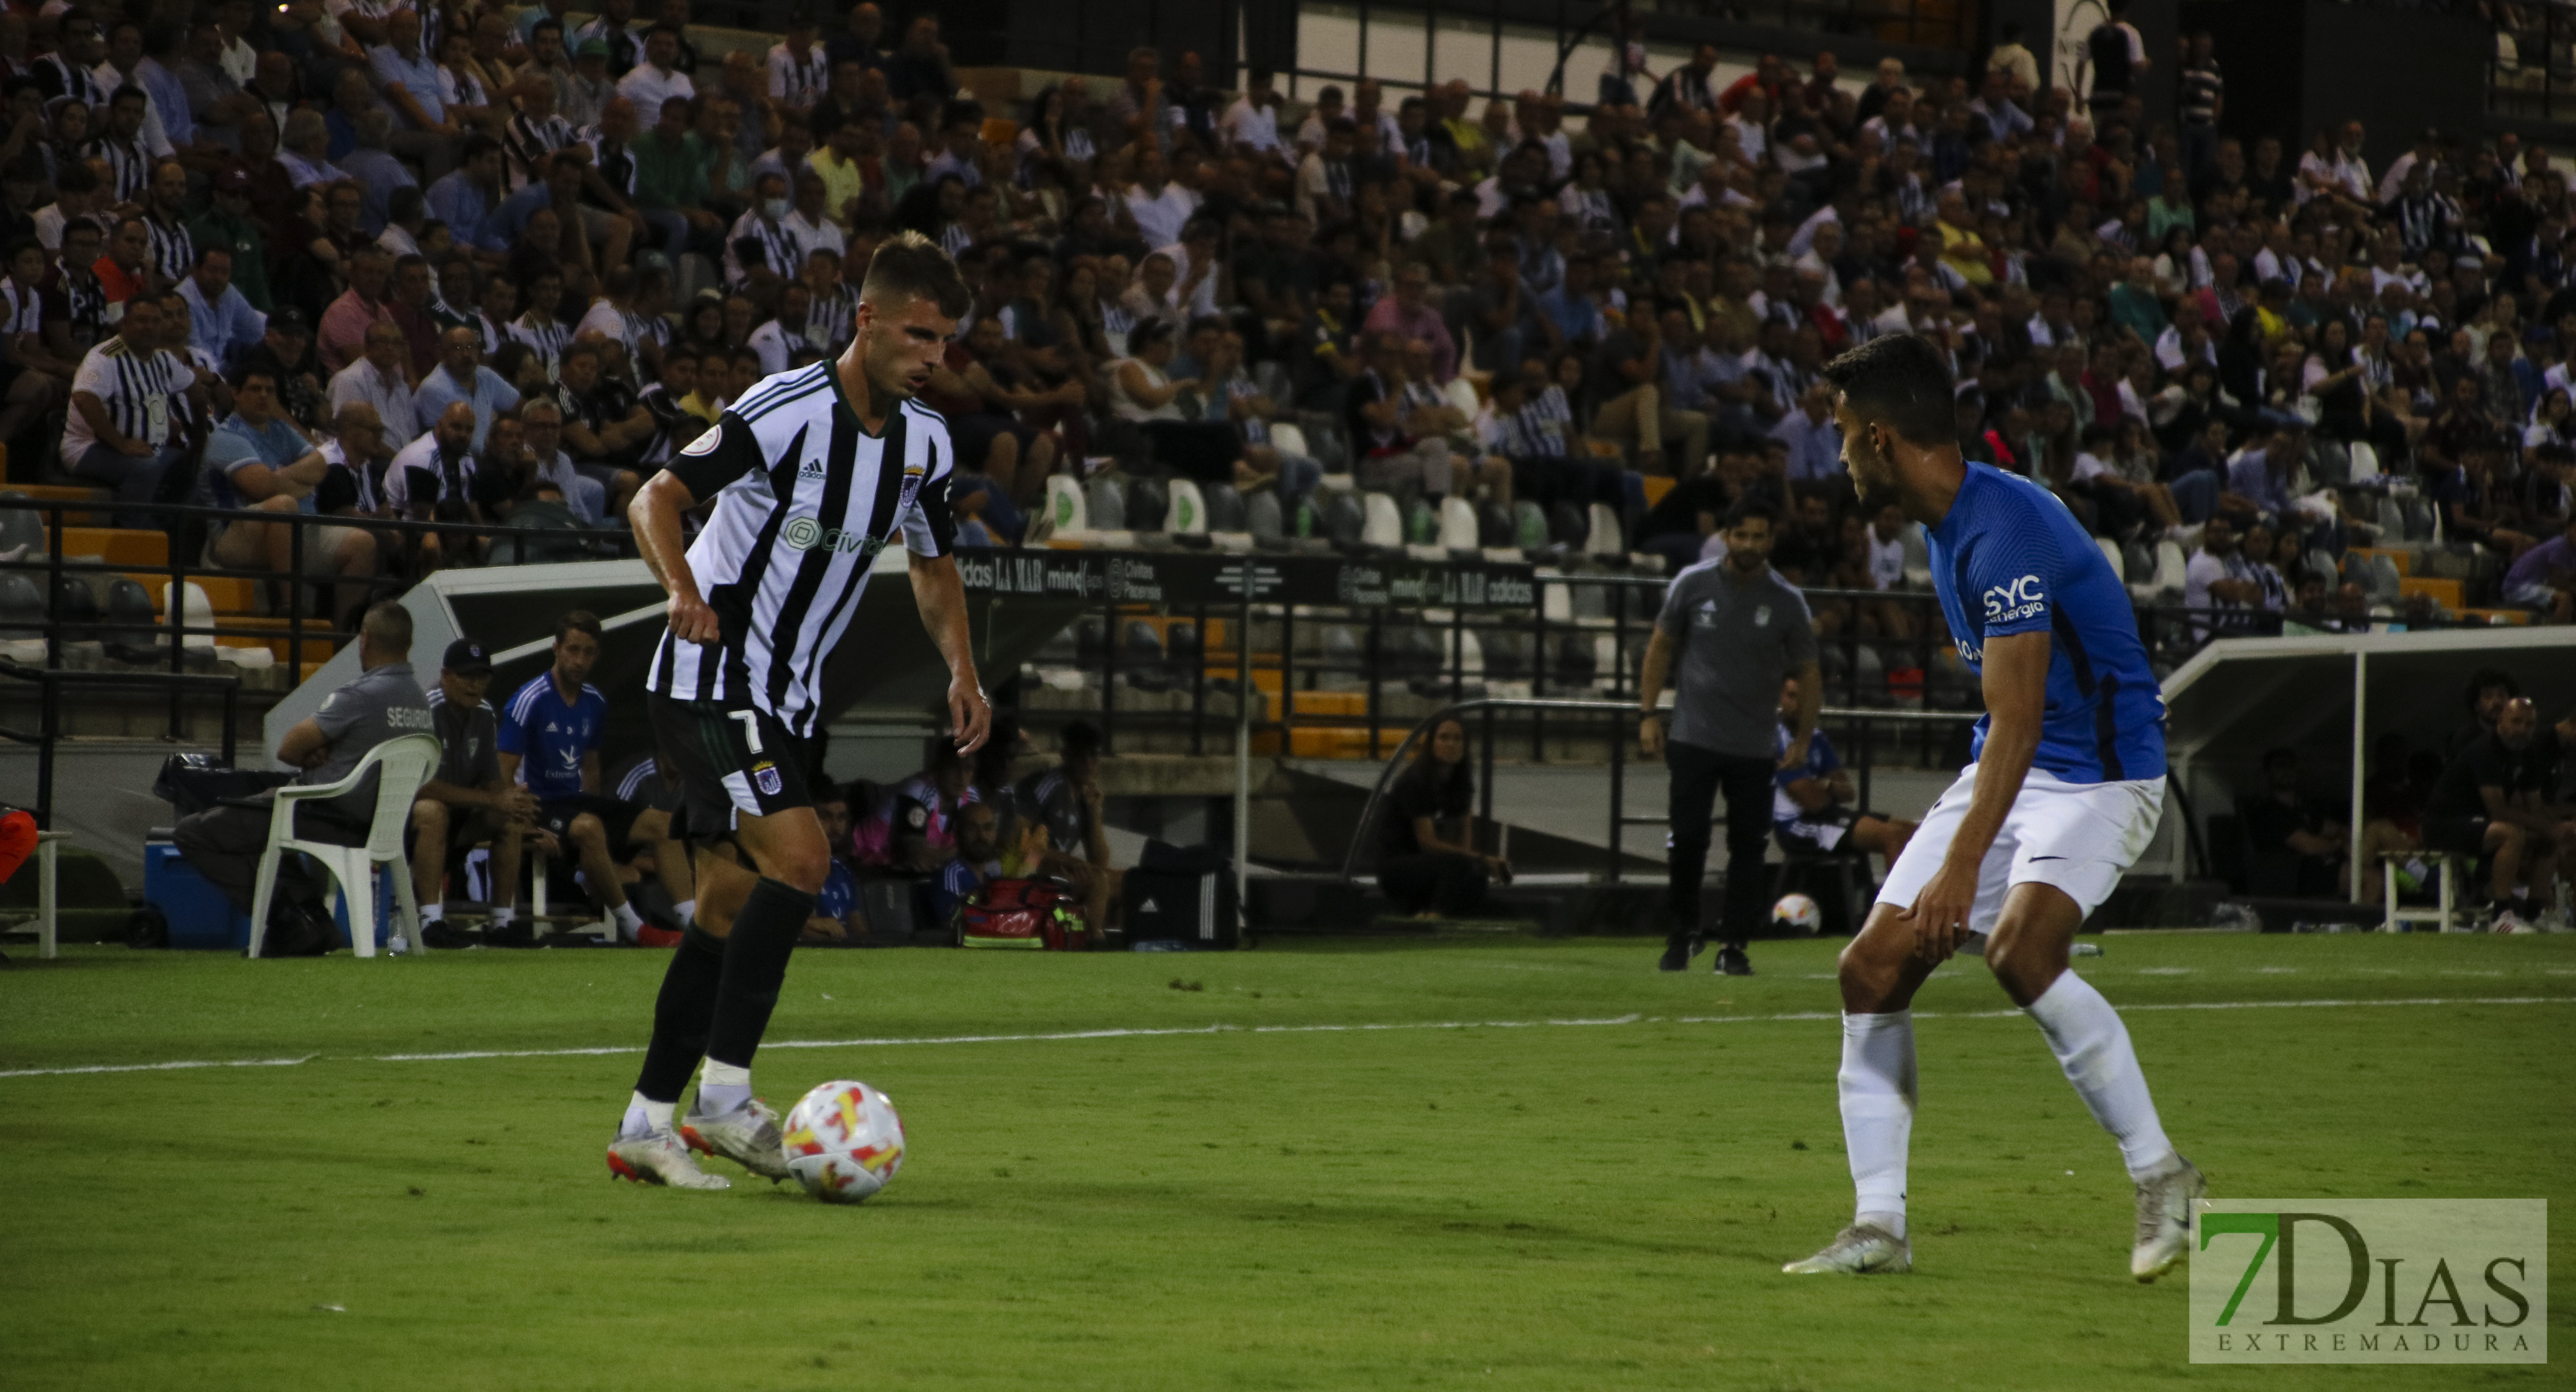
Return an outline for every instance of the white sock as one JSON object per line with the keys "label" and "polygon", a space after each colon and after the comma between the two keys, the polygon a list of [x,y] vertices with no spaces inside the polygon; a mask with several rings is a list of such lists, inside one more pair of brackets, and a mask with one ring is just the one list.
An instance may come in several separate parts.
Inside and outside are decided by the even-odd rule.
{"label": "white sock", "polygon": [[731,1065],[709,1059],[704,1062],[694,1113],[706,1117],[722,1116],[740,1108],[751,1100],[750,1073],[748,1067]]}
{"label": "white sock", "polygon": [[443,904],[421,904],[418,911],[420,920],[424,926],[429,924],[442,922],[444,914]]}
{"label": "white sock", "polygon": [[641,919],[630,902],[616,905],[612,910],[621,937],[632,938],[639,932],[642,925]]}
{"label": "white sock", "polygon": [[675,907],[677,917],[684,928],[694,925],[695,899],[678,902]]}
{"label": "white sock", "polygon": [[1916,1058],[1909,1010],[1882,1014],[1843,1014],[1843,1058],[1837,1079],[1848,1157],[1857,1192],[1856,1223],[1875,1224],[1904,1237],[1908,1148],[1916,1094]]}
{"label": "white sock", "polygon": [[619,1134],[621,1138],[643,1136],[671,1130],[676,1102],[654,1102],[639,1092],[633,1094],[621,1124]]}
{"label": "white sock", "polygon": [[489,922],[492,927],[505,928],[513,924],[515,917],[515,906],[511,905],[495,906],[491,909]]}
{"label": "white sock", "polygon": [[2063,973],[2027,1010],[2042,1031],[2065,1074],[2096,1120],[2118,1140],[2131,1179],[2140,1181],[2168,1167],[2176,1155],[2161,1125],[2130,1039],[2118,1014],[2101,994],[2071,970]]}

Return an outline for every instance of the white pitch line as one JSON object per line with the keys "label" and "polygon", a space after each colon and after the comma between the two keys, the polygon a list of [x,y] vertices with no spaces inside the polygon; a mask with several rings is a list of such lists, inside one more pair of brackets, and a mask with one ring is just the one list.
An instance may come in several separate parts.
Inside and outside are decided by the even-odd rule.
{"label": "white pitch line", "polygon": [[[1334,1023],[1244,1026],[1221,1023],[1195,1027],[1119,1028],[1034,1033],[764,1041],[763,1049],[836,1049],[1247,1034],[1357,1033],[1442,1030],[1614,1027],[1633,1024],[1747,1024],[1839,1021],[1840,1012],[1813,1011],[1752,1015],[1663,1017],[1630,1013],[1616,1017],[1521,1020]],[[2576,997],[2519,996],[2494,998],[2327,999],[2126,1004],[2118,1007],[2123,1013],[2229,1010],[2576,1005]],[[209,1068],[295,1066],[327,1056],[313,1055],[294,1058],[239,1060],[185,1060],[150,1063],[0,1070],[0,1079]],[[339,1062],[434,1062],[508,1058],[580,1057],[639,1054],[641,1046],[595,1046],[536,1050],[487,1050],[330,1057]],[[1979,1011],[1915,1011],[1916,1019],[1982,1020],[2021,1017],[2022,1009],[2008,1008]]]}

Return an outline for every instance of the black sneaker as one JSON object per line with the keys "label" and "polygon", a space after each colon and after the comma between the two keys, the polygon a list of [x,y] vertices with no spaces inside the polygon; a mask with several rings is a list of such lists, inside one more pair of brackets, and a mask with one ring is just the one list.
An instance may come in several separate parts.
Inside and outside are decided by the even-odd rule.
{"label": "black sneaker", "polygon": [[424,946],[435,949],[448,950],[470,948],[477,940],[464,930],[449,925],[443,920],[428,922],[422,926],[420,937]]}
{"label": "black sneaker", "polygon": [[506,925],[492,924],[483,929],[482,944],[489,948],[531,948],[535,946],[535,935],[525,923],[514,922]]}
{"label": "black sneaker", "polygon": [[336,922],[315,905],[300,904],[281,896],[272,899],[269,928],[263,938],[260,956],[265,959],[324,956],[337,946]]}
{"label": "black sneaker", "polygon": [[1687,969],[1691,960],[1702,947],[1702,943],[1695,934],[1675,933],[1668,938],[1668,945],[1658,964],[1658,970],[1666,972],[1679,972]]}
{"label": "black sneaker", "polygon": [[1729,944],[1722,947],[1718,953],[1714,969],[1716,973],[1731,976],[1748,976],[1754,974],[1748,958],[1740,946]]}

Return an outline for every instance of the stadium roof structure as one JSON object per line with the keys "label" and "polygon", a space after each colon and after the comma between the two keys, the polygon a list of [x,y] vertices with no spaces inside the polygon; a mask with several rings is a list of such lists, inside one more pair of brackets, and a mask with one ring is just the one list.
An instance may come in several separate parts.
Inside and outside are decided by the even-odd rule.
{"label": "stadium roof structure", "polygon": [[[2337,767],[2347,776],[2350,826],[2360,826],[2363,781],[2371,742],[2385,732],[2403,733],[2419,748],[2434,748],[2467,719],[2462,688],[2471,672],[2492,667],[2511,673],[2526,692],[2576,694],[2576,627],[2486,627],[2395,633],[2221,639],[2208,644],[2162,683],[2168,716],[2169,777],[2191,794],[2201,790],[2192,780],[2219,770],[2251,772],[2265,750],[2285,746],[2301,752],[2306,768]],[[2165,838],[2174,879],[2182,879],[2182,838]],[[2563,712],[2544,696],[2542,719],[2554,719]],[[2194,806],[2224,805],[2195,797]]]}

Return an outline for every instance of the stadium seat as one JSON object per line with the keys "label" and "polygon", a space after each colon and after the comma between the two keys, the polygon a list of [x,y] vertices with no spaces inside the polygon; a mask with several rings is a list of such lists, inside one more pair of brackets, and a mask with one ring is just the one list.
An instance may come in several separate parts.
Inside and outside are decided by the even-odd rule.
{"label": "stadium seat", "polygon": [[1487,501],[1476,504],[1478,543],[1483,548],[1511,548],[1514,544],[1514,526],[1511,512],[1498,503]]}
{"label": "stadium seat", "polygon": [[1085,490],[1087,506],[1086,530],[1123,530],[1128,526],[1126,502],[1127,498],[1122,479],[1116,475],[1104,475],[1093,478]]}
{"label": "stadium seat", "polygon": [[1213,533],[1239,533],[1245,531],[1245,495],[1230,484],[1209,485],[1201,490],[1206,511],[1206,531]]}
{"label": "stadium seat", "polygon": [[1163,638],[1153,624],[1138,620],[1127,623],[1118,658],[1119,673],[1136,689],[1153,692],[1168,690],[1171,684]]}
{"label": "stadium seat", "polygon": [[1268,430],[1271,446],[1282,454],[1312,457],[1305,434],[1296,424],[1287,422],[1269,423]]}
{"label": "stadium seat", "polygon": [[1268,397],[1274,407],[1284,409],[1289,405],[1294,394],[1293,387],[1284,364],[1273,358],[1264,358],[1252,364],[1250,374],[1261,394]]}
{"label": "stadium seat", "polygon": [[2369,557],[2369,583],[2367,587],[2375,603],[2394,604],[2401,595],[2403,579],[2393,559],[2385,555]]}
{"label": "stadium seat", "polygon": [[0,656],[21,664],[41,666],[46,656],[46,643],[41,634],[46,619],[45,604],[36,582],[26,574],[14,572],[0,573]]}
{"label": "stadium seat", "polygon": [[2348,445],[2350,463],[2347,480],[2350,484],[2365,484],[2381,476],[2382,470],[2375,448],[2366,441],[2355,440]]}
{"label": "stadium seat", "polygon": [[[46,547],[46,535],[42,514],[28,509],[12,507],[0,507],[0,560],[26,560],[42,555]],[[0,494],[0,500],[23,495]]]}
{"label": "stadium seat", "polygon": [[1280,541],[1286,538],[1286,527],[1282,507],[1277,492],[1272,489],[1260,489],[1241,499],[1241,529],[1260,541]]}
{"label": "stadium seat", "polygon": [[1522,500],[1515,504],[1513,511],[1513,535],[1511,544],[1525,550],[1542,550],[1549,544],[1548,521],[1545,511],[1534,501]]}
{"label": "stadium seat", "polygon": [[[1364,496],[1353,492],[1338,492],[1331,495],[1323,510],[1323,532],[1331,542],[1341,545],[1357,545],[1365,542],[1368,514]],[[1386,501],[1388,509],[1392,513],[1392,499]]]}
{"label": "stadium seat", "polygon": [[1870,707],[1882,707],[1891,704],[1887,689],[1885,663],[1874,643],[1862,642],[1855,645],[1853,656],[1852,680],[1858,705]]}
{"label": "stadium seat", "polygon": [[1170,511],[1170,493],[1167,480],[1147,477],[1134,477],[1127,480],[1125,503],[1125,529],[1141,533],[1150,533],[1162,530]]}
{"label": "stadium seat", "polygon": [[1436,545],[1440,529],[1439,513],[1427,499],[1416,497],[1402,504],[1401,511],[1402,545]]}
{"label": "stadium seat", "polygon": [[1365,520],[1364,528],[1359,539],[1370,546],[1399,547],[1404,543],[1403,517],[1391,495],[1380,493],[1361,494]]}
{"label": "stadium seat", "polygon": [[1550,684],[1570,687],[1588,687],[1598,674],[1597,657],[1592,635],[1577,632],[1563,635],[1556,640],[1550,675]]}
{"label": "stadium seat", "polygon": [[2125,584],[2125,560],[2120,546],[2111,539],[2097,536],[2095,542],[2109,566],[2116,580],[2122,580]]}
{"label": "stadium seat", "polygon": [[2381,543],[2392,545],[2405,540],[2406,524],[2404,515],[2396,500],[2390,496],[2382,496],[2378,501],[2376,522],[2382,534]]}
{"label": "stadium seat", "polygon": [[1528,679],[1531,669],[1529,654],[1532,637],[1529,633],[1499,628],[1482,635],[1480,656],[1484,675],[1488,680],[1513,681]]}
{"label": "stadium seat", "polygon": [[[333,882],[327,898],[346,902],[352,950],[357,957],[376,956],[374,873],[380,866],[391,877],[404,923],[400,935],[415,954],[423,950],[418,909],[404,849],[404,832],[417,791],[441,762],[441,745],[433,734],[400,735],[371,749],[348,776],[331,784],[280,788],[275,793],[269,842],[259,861],[250,913],[249,957],[258,958],[281,857],[299,851],[320,866]],[[376,780],[375,805],[366,844],[354,847],[296,838],[297,804],[352,793],[372,777]]]}
{"label": "stadium seat", "polygon": [[1457,639],[1453,655],[1461,670],[1467,678],[1481,680],[1485,671],[1485,662],[1482,643],[1477,633],[1469,629],[1455,630]]}
{"label": "stadium seat", "polygon": [[1570,501],[1559,501],[1549,513],[1550,545],[1580,550],[1587,539],[1591,521],[1583,507]]}
{"label": "stadium seat", "polygon": [[1550,581],[1541,585],[1542,615],[1545,621],[1552,624],[1572,623],[1574,619],[1573,587],[1561,581]]}
{"label": "stadium seat", "polygon": [[1475,505],[1461,497],[1453,495],[1443,500],[1438,513],[1436,544],[1449,549],[1472,549],[1480,545],[1481,531]]}
{"label": "stadium seat", "polygon": [[1088,529],[1088,509],[1083,489],[1078,481],[1070,473],[1057,473],[1046,479],[1045,510],[1056,532],[1080,532]]}
{"label": "stadium seat", "polygon": [[1173,535],[1204,535],[1209,529],[1207,522],[1207,505],[1197,483],[1186,478],[1174,478],[1164,483],[1168,498],[1167,509],[1163,517],[1162,530]]}
{"label": "stadium seat", "polygon": [[1596,502],[1590,506],[1586,539],[1582,548],[1586,554],[1597,556],[1623,556],[1626,552],[1624,531],[1617,511],[1608,504]]}
{"label": "stadium seat", "polygon": [[2156,548],[2156,568],[2152,583],[2159,594],[2179,595],[2184,591],[2187,561],[2179,543],[2168,539],[2159,542]]}

